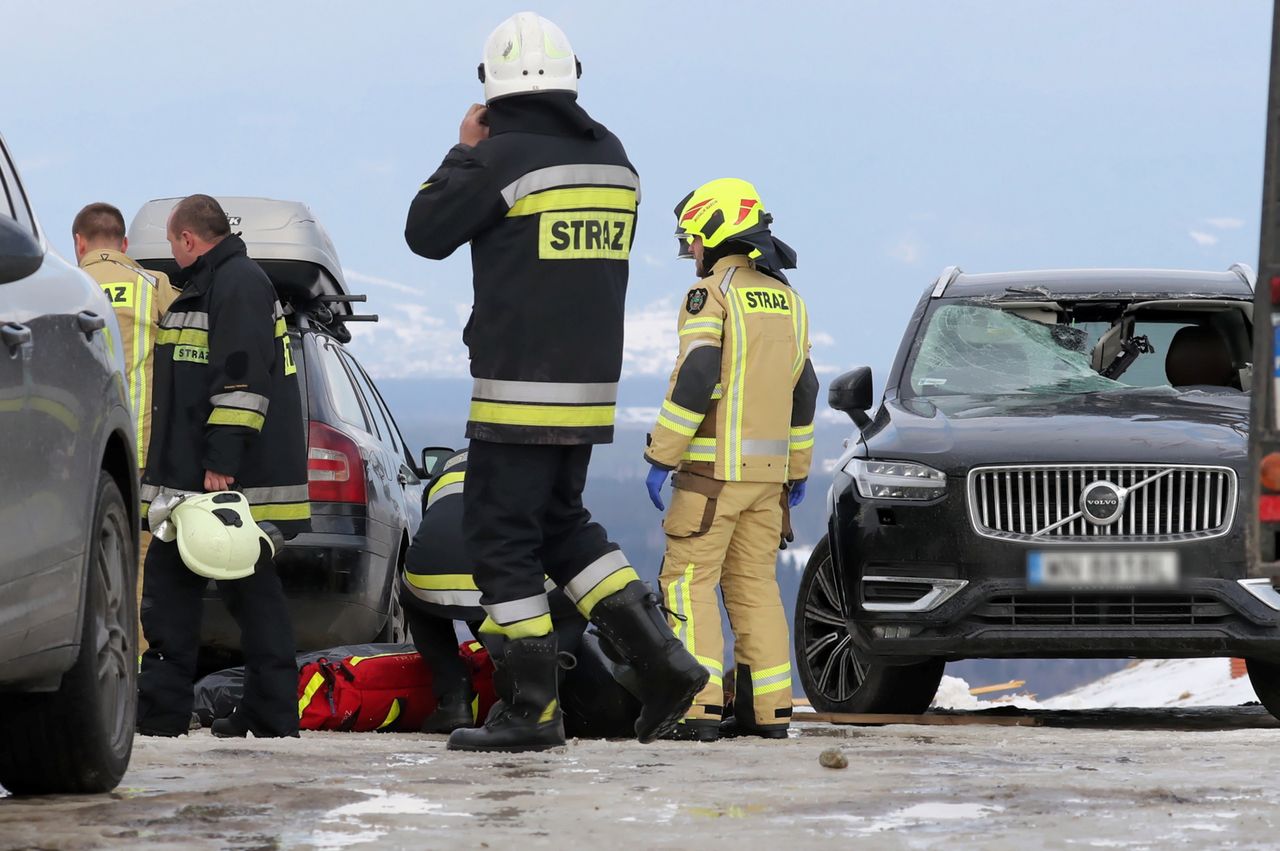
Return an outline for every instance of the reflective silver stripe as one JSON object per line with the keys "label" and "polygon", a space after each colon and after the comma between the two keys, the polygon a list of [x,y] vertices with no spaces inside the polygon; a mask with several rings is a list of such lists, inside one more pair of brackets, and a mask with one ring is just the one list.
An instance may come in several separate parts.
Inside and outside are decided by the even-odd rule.
{"label": "reflective silver stripe", "polygon": [[499,625],[506,625],[546,615],[550,612],[548,599],[545,592],[538,595],[508,602],[484,605],[483,607],[490,618]]}
{"label": "reflective silver stripe", "polygon": [[445,590],[423,589],[417,587],[406,581],[404,585],[417,597],[425,602],[443,606],[456,606],[478,608],[480,607],[481,592],[477,590]]}
{"label": "reflective silver stripe", "polygon": [[582,383],[522,381],[475,378],[473,384],[473,398],[490,401],[539,404],[614,404],[617,397],[617,383]]}
{"label": "reflective silver stripe", "polygon": [[448,496],[461,495],[464,489],[464,482],[457,482],[445,486],[437,490],[429,496],[425,508],[429,509],[440,500]]}
{"label": "reflective silver stripe", "polygon": [[600,557],[581,570],[564,588],[566,595],[575,603],[579,602],[602,581],[621,569],[630,567],[630,561],[621,550],[615,550]]}
{"label": "reflective silver stripe", "polygon": [[703,347],[711,347],[720,348],[721,346],[720,342],[704,339],[698,339],[689,344],[686,350],[686,356],[696,349]]}
{"label": "reflective silver stripe", "polygon": [[787,669],[779,673],[764,677],[758,678],[753,673],[752,680],[753,688],[760,688],[766,686],[790,681],[791,677],[791,671],[789,666]]}
{"label": "reflective silver stripe", "polygon": [[140,501],[149,503],[154,502],[161,496],[184,496],[195,495],[199,493],[198,491],[185,490],[147,484],[143,484],[140,488]]}
{"label": "reflective silver stripe", "polygon": [[784,455],[789,454],[790,446],[789,440],[769,440],[743,439],[742,444],[742,455],[759,456]]}
{"label": "reflective silver stripe", "polygon": [[637,203],[640,199],[639,194],[640,185],[638,176],[626,166],[597,164],[570,164],[543,168],[527,173],[505,187],[501,193],[509,208],[525,196],[551,188],[579,185],[597,185],[623,187],[635,190]]}
{"label": "reflective silver stripe", "polygon": [[217,394],[210,397],[211,404],[215,407],[231,407],[254,411],[266,415],[269,405],[269,399],[262,395],[245,391],[237,391],[228,393]]}
{"label": "reflective silver stripe", "polygon": [[737,267],[730,267],[726,272],[720,284],[720,288],[723,294],[727,294],[728,290]]}
{"label": "reflective silver stripe", "polygon": [[464,451],[458,455],[448,460],[442,468],[442,472],[450,469],[456,466],[466,463],[468,455],[468,452]]}
{"label": "reflective silver stripe", "polygon": [[246,499],[252,504],[285,503],[305,502],[309,501],[309,485],[286,486],[253,488],[244,488],[242,492]]}
{"label": "reflective silver stripe", "polygon": [[554,581],[548,577],[544,580],[544,590],[549,593],[554,590],[558,587]]}
{"label": "reflective silver stripe", "polygon": [[207,312],[192,311],[190,312],[170,312],[164,315],[160,322],[160,327],[166,329],[188,328],[204,330],[209,330],[209,316]]}

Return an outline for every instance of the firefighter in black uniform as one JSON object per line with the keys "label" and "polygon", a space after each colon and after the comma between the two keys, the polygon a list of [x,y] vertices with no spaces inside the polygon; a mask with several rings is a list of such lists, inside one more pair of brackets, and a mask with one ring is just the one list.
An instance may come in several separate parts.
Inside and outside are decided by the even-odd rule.
{"label": "firefighter in black uniform", "polygon": [[[254,521],[273,524],[286,539],[310,528],[305,436],[296,373],[282,310],[267,274],[247,256],[244,241],[230,233],[225,213],[213,197],[195,194],[177,203],[168,221],[168,236],[184,289],[161,321],[155,354],[153,428],[142,489],[143,509],[167,496],[237,489],[246,496]],[[205,579],[184,567],[176,544],[154,540],[147,556],[141,616],[149,648],[142,659],[137,729],[146,734],[172,736],[186,733],[191,718]],[[217,584],[222,598],[240,626],[246,669],[246,689],[237,712],[213,725],[216,735],[295,736],[298,730],[296,652],[281,582],[265,549],[252,577]]]}
{"label": "firefighter in black uniform", "polygon": [[439,260],[471,242],[475,304],[463,340],[469,347],[474,385],[467,435],[470,441],[463,528],[486,615],[480,632],[498,667],[499,704],[482,729],[454,731],[448,747],[467,750],[535,750],[565,742],[555,680],[558,658],[543,576],[549,576],[599,629],[615,652],[636,669],[645,688],[636,735],[647,742],[674,726],[709,676],[672,635],[656,598],[581,503],[592,445],[612,441],[617,384],[621,369],[625,287],[639,192],[639,180],[618,139],[575,102],[580,66],[565,36],[554,24],[528,12],[505,20],[489,37],[480,69],[488,108],[473,105],[462,125],[459,141],[412,202],[406,228],[408,246],[422,256]]}
{"label": "firefighter in black uniform", "polygon": [[[438,707],[420,728],[423,733],[445,733],[474,725],[472,675],[459,655],[454,621],[464,621],[475,635],[486,617],[472,566],[462,536],[463,500],[468,452],[464,449],[448,458],[428,485],[423,518],[407,554],[399,588],[401,603],[414,645],[432,672],[432,687]],[[587,622],[559,588],[548,582],[548,600],[558,647],[576,654]],[[594,681],[577,702],[585,707],[575,720],[581,730],[584,718],[598,721],[605,707],[618,703],[616,691]],[[571,700],[563,700],[567,711]],[[616,697],[611,705],[609,695]]]}

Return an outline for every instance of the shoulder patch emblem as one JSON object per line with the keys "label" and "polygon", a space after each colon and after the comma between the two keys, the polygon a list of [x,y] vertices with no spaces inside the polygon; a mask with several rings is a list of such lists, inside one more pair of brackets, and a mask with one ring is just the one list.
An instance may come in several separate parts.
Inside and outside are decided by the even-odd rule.
{"label": "shoulder patch emblem", "polygon": [[696,315],[704,308],[707,300],[708,293],[705,288],[697,288],[691,290],[688,294],[686,305],[686,309],[689,314]]}

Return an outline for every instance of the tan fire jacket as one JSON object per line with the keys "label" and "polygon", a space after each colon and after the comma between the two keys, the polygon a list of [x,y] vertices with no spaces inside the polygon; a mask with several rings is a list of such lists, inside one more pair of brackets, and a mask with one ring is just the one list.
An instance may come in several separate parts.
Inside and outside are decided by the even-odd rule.
{"label": "tan fire jacket", "polygon": [[115,310],[121,331],[123,348],[125,355],[130,406],[135,421],[137,436],[137,455],[140,468],[144,468],[150,434],[153,378],[153,353],[160,319],[180,293],[164,273],[145,270],[125,254],[110,249],[97,249],[86,252],[79,265],[99,283]]}
{"label": "tan fire jacket", "polygon": [[812,461],[813,430],[818,384],[809,356],[808,318],[805,304],[793,288],[755,269],[747,257],[739,255],[722,258],[707,276],[688,290],[679,318],[679,357],[645,456],[650,463],[670,470],[678,467],[709,474],[722,481],[785,482],[806,479]]}

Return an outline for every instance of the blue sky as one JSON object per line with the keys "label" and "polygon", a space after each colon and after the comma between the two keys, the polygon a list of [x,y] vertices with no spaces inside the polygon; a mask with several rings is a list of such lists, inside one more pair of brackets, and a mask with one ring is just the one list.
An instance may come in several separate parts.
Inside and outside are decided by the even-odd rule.
{"label": "blue sky", "polygon": [[[825,375],[861,363],[884,371],[917,296],[944,265],[973,271],[1066,266],[1224,267],[1237,260],[1256,263],[1270,15],[1266,0],[947,1],[695,4],[546,2],[535,8],[564,27],[584,63],[581,102],[620,135],[643,178],[644,196],[633,259],[627,374],[661,375],[671,368],[674,311],[693,271],[673,257],[671,206],[697,182],[730,174],[754,181],[776,218],[776,232],[800,252],[795,281],[814,313],[815,357]],[[468,253],[434,264],[412,256],[402,240],[403,217],[413,193],[455,140],[461,114],[482,92],[474,71],[485,35],[505,16],[524,7],[508,3],[334,2],[185,3],[135,0],[127,4],[68,2],[4,6],[0,65],[6,84],[0,124],[54,244],[69,254],[69,221],[83,203],[109,199],[131,215],[145,199],[200,191],[304,199],[330,230],[355,287],[367,291],[384,321],[357,338],[356,349],[384,378],[465,374],[460,332],[470,298]]]}

